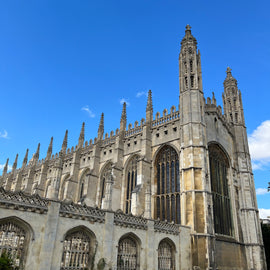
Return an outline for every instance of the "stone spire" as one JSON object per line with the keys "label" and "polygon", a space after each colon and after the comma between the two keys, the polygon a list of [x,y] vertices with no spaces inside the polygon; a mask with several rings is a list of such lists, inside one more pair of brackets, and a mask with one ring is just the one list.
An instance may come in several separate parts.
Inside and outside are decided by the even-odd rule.
{"label": "stone spire", "polygon": [[123,103],[122,115],[121,113],[120,127],[120,131],[125,131],[126,129],[127,116],[126,111],[126,102]]}
{"label": "stone spire", "polygon": [[192,35],[191,31],[191,27],[190,25],[186,25],[185,35],[181,42],[181,44],[182,46],[186,44],[186,43],[193,44],[197,45],[197,41],[195,37]]}
{"label": "stone spire", "polygon": [[29,149],[27,149],[26,152],[23,162],[22,167],[25,167],[27,165],[28,159],[28,155]]}
{"label": "stone spire", "polygon": [[52,154],[53,142],[53,138],[52,136],[50,142],[47,152],[46,160],[50,159],[50,158]]}
{"label": "stone spire", "polygon": [[78,142],[78,146],[80,149],[83,145],[84,141],[85,125],[85,121],[84,123],[83,121],[82,126]]}
{"label": "stone spire", "polygon": [[202,90],[202,79],[201,68],[200,51],[197,52],[197,42],[191,33],[191,28],[188,24],[186,27],[185,35],[181,42],[181,50],[179,56],[179,67],[180,89],[180,94],[187,90]]}
{"label": "stone spire", "polygon": [[18,155],[19,154],[17,154],[14,162],[12,168],[12,172],[14,172],[15,171],[17,167]]}
{"label": "stone spire", "polygon": [[9,158],[8,158],[4,167],[2,175],[3,175],[3,176],[7,174],[8,166]]}
{"label": "stone spire", "polygon": [[36,152],[33,157],[36,162],[39,158],[40,150],[40,144],[39,142]]}
{"label": "stone spire", "polygon": [[104,129],[104,112],[103,114],[102,112],[101,117],[98,130],[98,139],[101,140],[103,139]]}
{"label": "stone spire", "polygon": [[63,141],[61,150],[62,154],[65,154],[66,152],[68,140],[68,130],[66,130],[65,135]]}
{"label": "stone spire", "polygon": [[222,96],[223,98],[223,103],[224,113],[227,120],[227,121],[237,125],[240,124],[244,124],[244,118],[242,102],[241,93],[237,85],[237,80],[232,76],[231,69],[230,67],[227,67],[226,73],[226,77],[223,84],[224,86],[224,92]]}
{"label": "stone spire", "polygon": [[146,122],[149,122],[153,120],[153,111],[152,96],[152,92],[150,89],[148,92],[147,104],[146,111]]}

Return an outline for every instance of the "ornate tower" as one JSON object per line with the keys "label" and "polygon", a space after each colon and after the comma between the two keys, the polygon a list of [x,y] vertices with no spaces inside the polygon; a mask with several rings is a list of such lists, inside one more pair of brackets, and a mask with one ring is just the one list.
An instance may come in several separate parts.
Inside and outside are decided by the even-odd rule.
{"label": "ornate tower", "polygon": [[223,103],[224,113],[227,120],[227,121],[232,123],[236,125],[245,125],[243,110],[242,102],[241,93],[237,86],[237,80],[233,77],[231,73],[231,69],[228,67],[226,71],[227,75],[225,80],[224,81],[224,92],[222,96],[223,98]]}
{"label": "ornate tower", "polygon": [[238,175],[238,179],[233,181],[238,182],[238,188],[237,193],[239,197],[240,213],[239,217],[243,236],[243,241],[245,245],[248,269],[266,269],[265,262],[262,237],[259,218],[254,181],[251,164],[251,159],[249,151],[247,136],[244,117],[241,93],[237,85],[237,80],[232,75],[229,66],[226,71],[227,75],[224,82],[224,88],[223,99],[224,113],[228,122],[232,123],[234,134],[234,154],[236,158],[236,166]]}
{"label": "ornate tower", "polygon": [[197,49],[197,42],[191,33],[191,27],[187,24],[184,38],[181,43],[181,49],[179,57],[180,83],[180,118],[181,134],[180,139],[181,143],[180,162],[180,168],[181,190],[182,194],[181,199],[182,210],[181,217],[181,224],[191,226],[193,233],[193,238],[192,243],[193,247],[193,265],[202,269],[211,269],[213,261],[211,233],[213,234],[211,219],[211,211],[207,208],[211,203],[211,197],[208,179],[206,178],[208,165],[207,156],[206,128],[205,123],[204,99],[202,87],[202,82],[200,52]]}

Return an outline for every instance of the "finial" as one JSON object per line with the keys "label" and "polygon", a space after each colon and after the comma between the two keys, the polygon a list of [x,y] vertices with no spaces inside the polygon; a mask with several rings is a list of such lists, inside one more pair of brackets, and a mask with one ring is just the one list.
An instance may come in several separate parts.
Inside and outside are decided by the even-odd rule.
{"label": "finial", "polygon": [[191,33],[191,27],[188,23],[186,26],[185,35],[181,42],[182,45],[186,44],[188,42],[190,44],[192,44],[196,46],[197,45],[197,41],[196,40]]}
{"label": "finial", "polygon": [[48,148],[47,153],[46,159],[50,159],[52,153],[53,143],[53,137],[51,137],[50,143]]}
{"label": "finial", "polygon": [[5,175],[7,173],[8,167],[9,158],[8,158],[4,167],[2,175]]}
{"label": "finial", "polygon": [[27,149],[26,152],[23,162],[22,168],[23,166],[24,168],[27,164],[28,160],[28,155],[29,149]]}
{"label": "finial", "polygon": [[102,112],[101,117],[98,130],[98,139],[102,140],[104,131],[104,112],[103,114]]}
{"label": "finial", "polygon": [[152,111],[153,110],[152,101],[152,92],[150,89],[148,92],[147,106],[146,111]]}
{"label": "finial", "polygon": [[188,23],[186,26],[186,31],[191,31],[191,27]]}
{"label": "finial", "polygon": [[227,67],[226,72],[227,75],[224,82],[224,86],[228,86],[228,85],[232,84],[237,86],[237,81],[232,75],[231,70],[233,70],[229,67]]}
{"label": "finial", "polygon": [[121,131],[125,131],[126,129],[126,122],[127,118],[126,109],[126,101],[125,103],[124,101],[123,106],[121,117],[120,124],[120,129]]}
{"label": "finial", "polygon": [[66,153],[67,146],[68,142],[68,130],[66,130],[62,145],[62,149],[61,150],[62,154]]}
{"label": "finial", "polygon": [[85,122],[84,123],[83,121],[82,126],[79,138],[78,145],[80,147],[82,147],[84,142],[84,136]]}
{"label": "finial", "polygon": [[17,167],[18,155],[19,154],[17,154],[14,162],[12,168],[13,173],[15,171]]}
{"label": "finial", "polygon": [[227,75],[230,74],[231,74],[231,70],[233,70],[229,67],[227,67],[226,71]]}

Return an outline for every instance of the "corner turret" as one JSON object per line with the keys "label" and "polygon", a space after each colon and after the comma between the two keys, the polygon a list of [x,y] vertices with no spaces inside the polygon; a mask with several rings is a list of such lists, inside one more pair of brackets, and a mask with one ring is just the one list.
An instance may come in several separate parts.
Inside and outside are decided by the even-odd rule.
{"label": "corner turret", "polygon": [[240,90],[238,88],[237,84],[237,80],[232,76],[231,69],[229,66],[226,71],[227,75],[225,79],[223,84],[224,86],[223,101],[224,113],[226,118],[228,122],[232,123],[235,125],[245,125],[243,110],[241,94]]}

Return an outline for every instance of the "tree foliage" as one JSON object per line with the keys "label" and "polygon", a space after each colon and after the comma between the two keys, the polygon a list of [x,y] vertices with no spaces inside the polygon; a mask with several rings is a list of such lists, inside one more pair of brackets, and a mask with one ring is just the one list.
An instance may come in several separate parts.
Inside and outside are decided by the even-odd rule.
{"label": "tree foliage", "polygon": [[0,257],[0,270],[17,270],[18,268],[14,266],[14,264],[13,260],[10,255],[9,253],[3,252]]}
{"label": "tree foliage", "polygon": [[265,250],[266,260],[268,267],[267,269],[270,269],[270,226],[266,224],[262,224],[262,231],[264,246]]}

